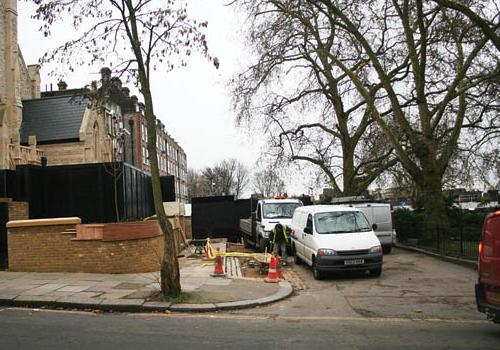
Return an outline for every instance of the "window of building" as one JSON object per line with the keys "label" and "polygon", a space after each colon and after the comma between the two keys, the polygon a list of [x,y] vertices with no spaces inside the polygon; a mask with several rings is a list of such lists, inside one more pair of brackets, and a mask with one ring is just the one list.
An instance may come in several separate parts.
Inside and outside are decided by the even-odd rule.
{"label": "window of building", "polygon": [[99,132],[99,125],[97,121],[94,123],[93,130],[93,136],[94,152],[94,156],[96,161],[99,160],[100,151]]}

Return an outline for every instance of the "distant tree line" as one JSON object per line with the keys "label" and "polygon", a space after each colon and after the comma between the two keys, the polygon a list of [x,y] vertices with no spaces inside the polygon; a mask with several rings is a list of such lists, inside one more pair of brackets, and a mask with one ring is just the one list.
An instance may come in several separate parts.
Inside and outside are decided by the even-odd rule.
{"label": "distant tree line", "polygon": [[252,173],[251,173],[247,167],[236,159],[231,158],[222,161],[212,166],[208,166],[200,170],[188,169],[188,199],[190,202],[193,197],[218,196],[227,196],[232,195],[236,198],[248,197],[252,194],[264,197],[270,197],[284,194],[286,191],[285,183],[278,172],[270,166]]}

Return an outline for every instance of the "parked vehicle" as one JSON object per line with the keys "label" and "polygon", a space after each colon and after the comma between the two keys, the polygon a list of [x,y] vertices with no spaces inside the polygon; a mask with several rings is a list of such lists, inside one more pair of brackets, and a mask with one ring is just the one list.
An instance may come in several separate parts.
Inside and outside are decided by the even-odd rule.
{"label": "parked vehicle", "polygon": [[246,247],[254,247],[262,253],[269,244],[270,234],[275,225],[279,223],[290,227],[293,214],[296,208],[304,206],[299,199],[288,199],[279,197],[274,199],[263,199],[258,201],[256,211],[252,213],[250,218],[240,220],[240,232]]}
{"label": "parked vehicle", "polygon": [[326,271],[345,271],[368,270],[372,276],[380,276],[382,269],[383,257],[381,243],[373,231],[376,225],[371,226],[366,217],[359,209],[347,206],[325,205],[317,205],[297,208],[292,218],[292,249],[297,264],[304,262],[312,267],[313,274],[315,279],[321,279]]}
{"label": "parked vehicle", "polygon": [[383,249],[383,253],[388,254],[391,252],[395,239],[395,232],[393,231],[393,227],[391,209],[391,205],[388,203],[384,203],[372,202],[361,196],[355,197],[347,197],[335,198],[332,200],[332,204],[351,206],[357,208],[363,212],[369,221],[371,225],[376,225],[376,229],[374,231],[380,242]]}
{"label": "parked vehicle", "polygon": [[391,209],[391,205],[387,203],[354,203],[351,205],[364,213],[370,223],[376,225],[376,229],[374,231],[380,242],[383,249],[383,253],[388,254],[391,252],[394,243],[393,228]]}
{"label": "parked vehicle", "polygon": [[479,311],[485,313],[489,319],[496,323],[500,323],[500,210],[488,215],[485,219],[483,227],[482,238],[479,245],[478,270],[478,282],[475,287],[477,307]]}

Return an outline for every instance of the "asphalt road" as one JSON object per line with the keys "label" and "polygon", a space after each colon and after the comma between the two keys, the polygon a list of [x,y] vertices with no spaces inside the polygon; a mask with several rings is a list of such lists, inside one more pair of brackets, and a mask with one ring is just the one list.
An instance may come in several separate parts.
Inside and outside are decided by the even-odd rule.
{"label": "asphalt road", "polygon": [[405,319],[384,319],[325,317],[248,317],[227,314],[203,315],[142,315],[106,314],[0,309],[0,349],[175,349],[312,349],[396,349],[400,350],[421,349],[500,349],[500,327],[483,321],[412,321]]}
{"label": "asphalt road", "polygon": [[333,275],[323,281],[315,281],[308,266],[292,266],[287,268],[292,282],[303,289],[287,300],[269,306],[223,313],[190,315],[178,314],[112,314],[0,308],[0,349],[216,349],[331,349],[392,349],[396,350],[423,349],[500,349],[500,326],[487,322],[484,315],[476,311],[474,300],[474,284],[477,277],[474,270],[418,254],[396,250],[393,254],[384,257],[384,269],[381,277],[373,278],[363,275]]}

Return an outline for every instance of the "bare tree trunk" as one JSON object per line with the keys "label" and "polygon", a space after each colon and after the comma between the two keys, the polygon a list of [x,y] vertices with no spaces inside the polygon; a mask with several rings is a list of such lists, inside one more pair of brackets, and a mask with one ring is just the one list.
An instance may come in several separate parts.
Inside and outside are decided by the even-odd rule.
{"label": "bare tree trunk", "polygon": [[[178,263],[173,230],[172,226],[168,219],[164,210],[160,182],[159,169],[156,144],[157,140],[156,120],[154,114],[152,96],[150,86],[150,79],[149,61],[145,62],[142,54],[140,40],[137,28],[137,20],[134,6],[131,0],[127,0],[126,3],[130,16],[130,29],[127,33],[131,42],[134,53],[137,60],[140,90],[144,98],[145,108],[145,115],[148,135],[147,140],[147,146],[151,170],[152,189],[154,202],[155,211],[162,231],[164,235],[164,251],[160,273],[161,281],[161,290],[164,297],[175,297],[179,295],[181,291],[179,265]],[[124,18],[125,23],[128,20]]]}
{"label": "bare tree trunk", "polygon": [[153,193],[155,211],[161,228],[164,235],[164,251],[160,273],[161,281],[161,290],[163,295],[173,297],[177,296],[181,293],[179,264],[178,264],[174,233],[172,226],[164,210],[160,181],[157,153],[156,142],[157,135],[155,118],[152,112],[153,109],[151,95],[148,88],[142,86],[142,90],[145,101],[145,115],[147,124],[148,138],[148,143],[147,145],[151,170],[152,189]]}
{"label": "bare tree trunk", "polygon": [[448,235],[449,225],[444,196],[442,190],[442,175],[430,166],[426,164],[422,167],[424,168],[422,179],[417,184],[425,212],[422,236],[422,243],[432,245],[438,250],[440,247],[440,241]]}

